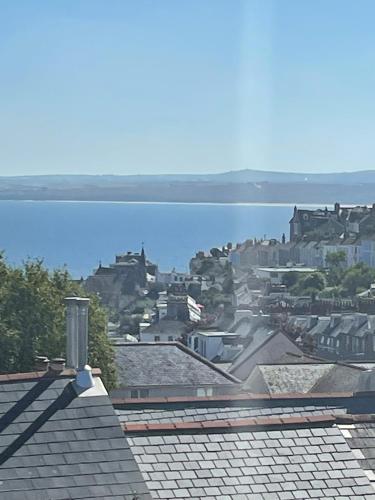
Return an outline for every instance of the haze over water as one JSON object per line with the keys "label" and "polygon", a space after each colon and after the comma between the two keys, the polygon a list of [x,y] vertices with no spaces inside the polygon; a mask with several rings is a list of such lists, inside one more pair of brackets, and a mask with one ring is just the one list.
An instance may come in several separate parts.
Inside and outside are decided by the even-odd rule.
{"label": "haze over water", "polygon": [[128,251],[139,251],[143,240],[148,259],[158,264],[160,270],[166,271],[175,268],[183,271],[188,269],[189,259],[199,250],[208,250],[214,246],[220,246],[230,241],[234,243],[243,241],[248,238],[275,237],[280,239],[283,232],[289,234],[289,222],[294,206],[266,205],[235,205],[131,203],[0,201],[0,246],[10,263],[17,264],[28,258],[43,258],[45,265],[52,269],[66,264],[69,271],[76,278],[90,274],[101,261],[104,266],[113,262],[116,254]]}

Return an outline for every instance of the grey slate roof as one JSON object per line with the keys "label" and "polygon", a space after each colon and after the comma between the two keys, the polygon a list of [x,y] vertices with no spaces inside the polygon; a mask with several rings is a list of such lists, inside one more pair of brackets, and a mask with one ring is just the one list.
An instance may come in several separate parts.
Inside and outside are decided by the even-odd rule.
{"label": "grey slate roof", "polygon": [[270,331],[269,328],[265,333],[262,327],[261,335],[255,337],[254,339],[235,359],[229,371],[231,374],[242,380],[246,380],[249,376],[257,364],[264,363],[276,363],[286,352],[292,352],[296,354],[303,354],[301,350],[285,335],[281,332]]}
{"label": "grey slate roof", "polygon": [[181,335],[187,331],[187,327],[185,323],[181,321],[177,320],[165,319],[164,319],[152,324],[146,328],[145,328],[144,332],[147,333],[157,334],[160,333],[170,333],[177,334]]}
{"label": "grey slate roof", "polygon": [[287,500],[316,498],[349,500],[353,498],[371,500],[375,499],[375,491],[354,456],[339,429],[334,427],[323,428],[287,429],[272,431],[197,433],[146,435],[129,438],[129,443],[149,488],[154,498],[168,498],[238,500],[244,499],[263,500]]}
{"label": "grey slate roof", "polygon": [[116,361],[118,369],[118,377],[119,387],[135,386],[186,385],[198,386],[207,385],[231,385],[236,386],[238,382],[235,378],[181,344],[177,342],[163,343],[128,343],[116,345]]}
{"label": "grey slate roof", "polygon": [[371,482],[375,485],[375,422],[369,422],[367,423],[357,423],[349,425],[343,425],[339,427],[349,445]]}
{"label": "grey slate roof", "polygon": [[366,370],[355,366],[332,363],[309,363],[303,363],[264,365],[258,365],[253,371],[243,385],[243,390],[258,393],[313,393],[354,392],[359,390],[361,378]]}
{"label": "grey slate roof", "polygon": [[258,365],[243,385],[244,389],[252,392],[281,393],[306,393],[310,391],[321,377],[329,373],[334,364],[314,364],[308,363],[306,364],[294,364],[288,365],[284,364],[270,365]]}
{"label": "grey slate roof", "polygon": [[0,498],[6,500],[41,500],[106,498],[107,499],[133,499],[135,491],[140,499],[150,498],[145,484],[130,450],[108,397],[104,395],[78,397],[69,378],[41,378],[34,380],[13,381],[0,383]]}
{"label": "grey slate roof", "polygon": [[263,403],[253,407],[243,406],[234,406],[213,407],[201,406],[173,409],[174,408],[134,409],[117,409],[116,413],[121,422],[132,423],[140,422],[159,423],[193,422],[223,419],[230,420],[255,417],[271,417],[306,416],[332,414],[342,415],[347,411],[344,406],[336,403],[322,405],[314,404],[313,403],[299,406],[278,406],[268,407]]}

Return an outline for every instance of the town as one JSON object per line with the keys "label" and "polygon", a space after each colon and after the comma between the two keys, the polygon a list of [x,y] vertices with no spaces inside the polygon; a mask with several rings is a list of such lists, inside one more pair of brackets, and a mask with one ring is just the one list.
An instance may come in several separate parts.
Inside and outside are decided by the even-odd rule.
{"label": "town", "polygon": [[[71,283],[64,272],[49,277],[38,262],[26,264],[26,278],[37,284],[40,295],[43,279],[53,280],[53,288],[46,290],[44,299],[34,299],[33,315],[40,301],[46,301],[57,288],[61,296],[73,287],[70,297],[65,297],[66,348],[62,358],[44,356],[51,349],[52,337],[38,348],[34,366],[25,372],[3,371],[0,377],[2,415],[0,419],[0,497],[8,499],[118,498],[132,500],[162,498],[291,500],[313,498],[375,498],[375,468],[373,460],[375,417],[375,253],[375,207],[341,206],[336,203],[334,209],[294,209],[290,222],[290,238],[255,239],[198,252],[190,259],[189,272],[160,272],[157,265],[148,260],[145,248],[116,256],[113,264],[99,266],[90,277]],[[2,367],[15,355],[11,332],[3,343]],[[2,276],[10,275],[10,305],[14,303],[14,280],[23,276],[2,264]],[[114,367],[109,369],[112,354],[105,346],[109,339],[114,356]],[[84,291],[89,297],[76,296]]]}

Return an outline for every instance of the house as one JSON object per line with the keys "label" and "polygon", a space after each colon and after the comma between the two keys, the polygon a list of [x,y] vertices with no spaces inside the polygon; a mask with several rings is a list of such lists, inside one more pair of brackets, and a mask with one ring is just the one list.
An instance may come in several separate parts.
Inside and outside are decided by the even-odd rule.
{"label": "house", "polygon": [[197,330],[190,333],[188,337],[188,346],[195,352],[211,361],[229,362],[241,352],[243,346],[239,335],[235,333],[212,330]]}
{"label": "house", "polygon": [[373,396],[355,397],[349,394],[323,394],[318,397],[301,397],[291,394],[271,398],[244,393],[227,397],[195,398],[168,398],[164,400],[120,401],[114,403],[132,452],[140,468],[153,498],[176,498],[248,500],[286,500],[315,498],[324,499],[375,499],[375,490],[371,483],[375,476],[371,442],[355,438],[359,436],[374,436],[370,430],[372,416],[361,412],[375,410]]}
{"label": "house", "polygon": [[293,272],[293,273],[306,274],[316,272],[317,268],[312,268],[301,266],[286,266],[282,267],[259,267],[255,269],[255,273],[258,278],[266,280],[273,284],[279,285],[283,283],[283,279],[286,274]]}
{"label": "house", "polygon": [[342,314],[332,314],[329,316],[311,316],[310,327],[305,329],[301,334],[301,338],[304,343],[309,343],[314,353],[327,357],[343,359],[366,359],[370,360],[375,358],[375,325],[374,316],[361,313],[344,313]]}
{"label": "house", "polygon": [[183,283],[188,279],[189,275],[188,273],[180,272],[176,271],[174,267],[171,272],[160,272],[158,271],[156,275],[156,282],[168,285],[175,283]]}
{"label": "house", "polygon": [[156,269],[155,265],[146,260],[144,249],[139,253],[127,252],[126,254],[116,255],[115,262],[108,266],[104,266],[100,263],[94,274],[90,276],[84,281],[83,285],[86,291],[98,295],[103,304],[115,310],[123,308],[126,304],[126,295],[131,295],[136,294],[146,287],[148,281],[146,274],[155,275]]}
{"label": "house", "polygon": [[243,385],[243,390],[258,393],[278,394],[287,393],[324,393],[347,392],[358,392],[363,384],[364,378],[367,372],[366,368],[348,364],[336,363],[314,359],[307,361],[304,359],[299,362],[287,363],[282,362],[274,364],[258,364]]}
{"label": "house", "polygon": [[[73,308],[74,326],[69,322],[68,336],[67,365],[72,368],[65,369],[61,359],[50,363],[47,371],[0,375],[0,498],[6,500],[47,500],[70,499],[152,499],[124,435],[110,400],[100,378],[100,372],[87,366],[87,347],[83,340],[88,338],[83,321],[77,330],[77,309],[85,317],[87,313],[85,299],[72,298],[68,308]],[[83,341],[78,347],[78,337]]]}
{"label": "house", "polygon": [[228,372],[241,380],[246,380],[258,364],[263,363],[274,363],[287,352],[291,352],[297,354],[302,354],[301,349],[288,337],[280,331],[276,331],[263,327],[257,330],[252,342],[235,358]]}
{"label": "house", "polygon": [[188,328],[184,322],[177,320],[173,320],[164,318],[155,323],[149,325],[140,331],[140,342],[171,342],[180,339],[188,332]]}
{"label": "house", "polygon": [[141,343],[125,343],[115,346],[118,375],[118,387],[111,391],[111,398],[135,398],[181,396],[194,396],[222,394],[237,392],[241,382],[234,376],[229,374],[185,346],[177,342]]}

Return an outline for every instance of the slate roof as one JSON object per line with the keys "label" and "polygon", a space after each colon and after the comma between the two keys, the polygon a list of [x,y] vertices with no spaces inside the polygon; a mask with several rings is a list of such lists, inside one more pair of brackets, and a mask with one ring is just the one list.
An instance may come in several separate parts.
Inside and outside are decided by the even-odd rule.
{"label": "slate roof", "polygon": [[[37,374],[0,376],[0,498],[6,500],[27,500],[90,499],[99,498],[132,500],[136,492],[139,499],[151,498],[124,436],[110,401],[104,390],[98,392],[94,395],[83,394],[78,397],[70,377],[55,378],[41,377]],[[97,384],[101,385],[97,378]]]}
{"label": "slate roof", "polygon": [[181,321],[177,320],[167,319],[163,319],[145,328],[144,333],[156,334],[161,333],[171,333],[181,335],[187,331],[187,327],[185,323]]}
{"label": "slate roof", "polygon": [[254,393],[306,393],[311,392],[318,393],[341,392],[357,392],[362,386],[363,376],[366,371],[364,368],[346,364],[332,363],[325,362],[321,363],[304,362],[302,363],[263,365],[258,365],[244,383],[242,387],[244,391],[250,391]]}
{"label": "slate roof", "polygon": [[339,427],[351,449],[362,467],[372,483],[375,485],[375,422],[362,422],[345,425],[338,426]]}
{"label": "slate roof", "polygon": [[258,365],[243,385],[243,389],[257,393],[269,392],[270,393],[288,393],[292,392],[305,393],[310,391],[321,377],[328,373],[331,369],[333,365],[327,364],[314,364],[309,363],[305,364],[296,364]]}
{"label": "slate roof", "polygon": [[293,352],[297,354],[303,354],[299,347],[283,333],[274,331],[267,335],[256,337],[236,358],[228,372],[244,381],[247,379],[253,370],[256,364],[263,363],[275,363],[287,352]]}
{"label": "slate roof", "polygon": [[341,432],[337,427],[320,427],[287,429],[282,427],[278,430],[229,430],[217,429],[198,432],[193,430],[182,433],[167,434],[163,431],[156,433],[145,432],[128,438],[130,446],[150,490],[154,498],[234,499],[278,500],[318,498],[349,500],[353,498],[371,500],[375,499],[375,491],[352,453]]}
{"label": "slate roof", "polygon": [[273,417],[328,415],[334,414],[341,415],[346,412],[345,406],[337,402],[328,402],[325,404],[319,404],[309,403],[302,405],[293,406],[293,402],[288,406],[265,406],[264,403],[250,407],[245,405],[236,407],[230,406],[219,406],[211,407],[203,406],[198,404],[193,407],[181,408],[147,408],[138,409],[134,408],[130,409],[123,408],[115,410],[120,422],[129,423],[142,422],[163,423],[186,422],[192,422],[227,419],[237,419],[257,417]]}
{"label": "slate roof", "polygon": [[215,385],[231,385],[236,386],[239,382],[236,378],[229,374],[188,348],[177,342],[171,342],[165,343],[159,342],[157,343],[123,343],[115,346],[118,375],[119,387],[132,386],[147,386],[190,385],[194,386]]}

